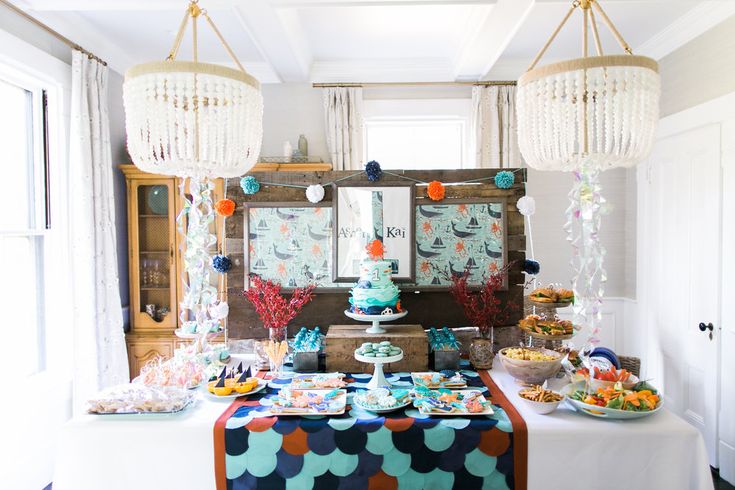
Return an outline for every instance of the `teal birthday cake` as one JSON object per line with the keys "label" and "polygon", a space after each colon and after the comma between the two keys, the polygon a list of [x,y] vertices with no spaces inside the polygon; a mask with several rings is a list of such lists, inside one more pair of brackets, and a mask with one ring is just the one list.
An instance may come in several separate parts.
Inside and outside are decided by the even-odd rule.
{"label": "teal birthday cake", "polygon": [[401,312],[400,297],[400,290],[391,280],[392,263],[382,258],[382,243],[376,240],[367,246],[367,256],[361,260],[359,281],[351,290],[350,311],[357,314],[370,315],[387,315]]}

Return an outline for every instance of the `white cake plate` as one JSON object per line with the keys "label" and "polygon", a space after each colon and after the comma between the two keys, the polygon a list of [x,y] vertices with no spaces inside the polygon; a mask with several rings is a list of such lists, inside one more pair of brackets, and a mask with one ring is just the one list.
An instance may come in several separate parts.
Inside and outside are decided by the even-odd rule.
{"label": "white cake plate", "polygon": [[389,357],[368,357],[361,355],[356,352],[354,355],[355,359],[361,362],[374,364],[374,372],[370,381],[367,385],[367,389],[374,389],[384,387],[390,388],[391,384],[387,380],[384,375],[383,369],[383,365],[399,361],[403,359],[403,350],[401,353],[397,355]]}
{"label": "white cake plate", "polygon": [[372,315],[356,314],[346,309],[344,312],[346,316],[355,320],[366,322],[371,322],[372,324],[366,331],[367,333],[376,334],[386,333],[386,331],[380,324],[383,322],[390,322],[405,317],[408,313],[407,309],[399,313],[387,315]]}

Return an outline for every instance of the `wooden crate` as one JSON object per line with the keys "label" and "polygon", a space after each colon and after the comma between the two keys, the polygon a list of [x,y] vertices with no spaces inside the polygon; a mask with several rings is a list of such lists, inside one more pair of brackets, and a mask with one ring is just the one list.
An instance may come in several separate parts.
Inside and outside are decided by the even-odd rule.
{"label": "wooden crate", "polygon": [[354,357],[354,351],[365,342],[378,342],[386,340],[403,349],[404,357],[400,362],[384,365],[384,372],[420,372],[428,370],[428,340],[422,325],[386,325],[387,332],[382,334],[366,334],[366,325],[331,325],[326,336],[326,371],[331,372],[340,372],[351,373],[356,372],[373,373],[373,365],[359,362]]}

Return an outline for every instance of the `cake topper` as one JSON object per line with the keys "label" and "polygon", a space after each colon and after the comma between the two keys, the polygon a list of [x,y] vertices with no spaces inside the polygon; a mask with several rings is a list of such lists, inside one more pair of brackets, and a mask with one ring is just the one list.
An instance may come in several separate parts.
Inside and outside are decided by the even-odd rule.
{"label": "cake topper", "polygon": [[383,259],[384,253],[384,246],[381,241],[376,239],[367,244],[365,249],[369,257],[374,260],[378,260]]}

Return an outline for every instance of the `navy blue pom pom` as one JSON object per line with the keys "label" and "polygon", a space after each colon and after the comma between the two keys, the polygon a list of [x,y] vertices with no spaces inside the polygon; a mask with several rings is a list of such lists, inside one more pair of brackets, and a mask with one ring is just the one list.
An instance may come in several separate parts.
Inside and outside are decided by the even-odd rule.
{"label": "navy blue pom pom", "polygon": [[374,182],[378,181],[382,176],[383,172],[378,162],[373,160],[366,164],[365,168],[365,172],[369,181]]}
{"label": "navy blue pom pom", "polygon": [[526,259],[524,261],[523,272],[530,275],[537,275],[540,271],[540,263],[534,260]]}
{"label": "navy blue pom pom", "polygon": [[371,282],[367,280],[361,280],[357,282],[356,288],[363,289],[370,289],[372,286]]}
{"label": "navy blue pom pom", "polygon": [[221,255],[217,255],[212,258],[212,267],[218,272],[222,273],[222,274],[226,273],[230,270],[232,266],[232,262],[227,256]]}

